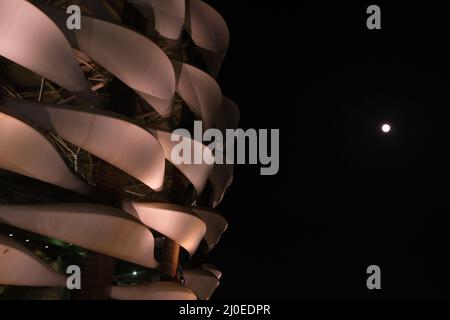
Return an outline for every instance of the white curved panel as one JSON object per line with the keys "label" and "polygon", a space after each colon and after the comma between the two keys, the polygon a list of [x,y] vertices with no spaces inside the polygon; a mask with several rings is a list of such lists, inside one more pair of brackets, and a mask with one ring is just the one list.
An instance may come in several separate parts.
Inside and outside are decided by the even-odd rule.
{"label": "white curved panel", "polygon": [[24,0],[0,1],[0,55],[1,55],[34,72],[52,81],[92,103],[98,104],[99,100],[90,89],[76,61],[73,51],[64,35],[54,22],[41,11],[29,2]]}
{"label": "white curved panel", "polygon": [[213,204],[213,208],[216,208],[222,201],[224,197],[226,192],[231,185],[233,181],[234,165],[230,164],[215,164],[213,169],[209,177],[209,181],[212,187],[214,196]]}
{"label": "white curved panel", "polygon": [[[198,196],[202,193],[214,165],[205,163],[199,164],[186,164],[184,163],[178,164],[172,160],[172,150],[183,138],[191,147],[191,159],[194,160],[194,153],[198,150],[207,158],[212,160],[214,157],[210,149],[205,146],[202,143],[184,136],[168,132],[157,130],[151,130],[160,143],[164,152],[166,159],[169,161],[185,175],[195,188]],[[172,135],[176,141],[170,140]]]}
{"label": "white curved panel", "polygon": [[111,207],[89,204],[47,204],[43,205],[0,205],[0,222],[25,230],[52,238],[58,239],[97,252],[150,268],[155,268],[158,264],[154,257],[154,237],[148,228],[134,221],[125,213],[120,210]]}
{"label": "white curved panel", "polygon": [[[213,189],[214,195],[213,207],[215,208],[221,203],[226,192],[232,183],[233,180],[234,164],[215,164],[210,176],[209,180]],[[240,119],[240,110],[233,100],[223,95],[222,106],[220,111],[217,115],[215,121],[215,127],[222,131],[223,135],[226,136],[226,129],[236,129]],[[234,144],[234,141],[226,141],[227,144]],[[224,155],[221,156],[225,159]]]}
{"label": "white curved panel", "polygon": [[111,287],[111,291],[110,298],[117,300],[197,300],[196,295],[188,288],[180,284],[173,282],[158,282],[154,283],[150,283],[142,285],[125,287],[115,286]]}
{"label": "white curved panel", "polygon": [[80,180],[69,170],[57,151],[47,139],[32,127],[21,121],[4,113],[0,113],[0,168],[26,176],[59,186],[66,189],[85,194],[89,194],[89,189],[87,185]]}
{"label": "white curved panel", "polygon": [[190,269],[184,271],[185,285],[189,288],[195,293],[199,300],[209,300],[212,296],[214,292],[220,284],[220,282],[213,273],[207,270],[201,269]]}
{"label": "white curved panel", "polygon": [[213,8],[211,6],[200,0],[190,0],[189,11],[188,18],[186,22],[186,28],[194,43],[204,51],[202,53],[209,67],[210,71],[213,76],[217,76],[229,45],[230,37],[228,26],[222,16]]}
{"label": "white curved panel", "polygon": [[226,230],[228,226],[227,222],[221,215],[214,211],[210,209],[200,208],[193,208],[194,213],[206,224],[207,230],[204,238],[208,246],[209,252],[216,246],[220,239],[222,235]]}
{"label": "white curved panel", "polygon": [[240,111],[238,107],[234,101],[228,97],[223,96],[222,101],[222,105],[220,111],[216,115],[214,126],[225,134],[225,129],[236,129],[238,126],[240,118]]}
{"label": "white curved panel", "polygon": [[40,4],[39,7],[55,21],[66,34],[72,45],[82,51],[117,77],[141,96],[163,117],[169,117],[172,112],[172,104],[175,91],[175,75],[172,64],[166,54],[154,43],[149,39],[132,30],[119,25],[94,18],[82,16],[81,21],[82,28],[78,30],[69,30],[65,25],[66,12]]}
{"label": "white curved panel", "polygon": [[0,234],[0,285],[28,286],[39,287],[64,287],[66,283],[66,277],[52,269],[27,249],[14,241]]}
{"label": "white curved panel", "polygon": [[202,270],[203,269],[210,272],[213,275],[219,280],[220,280],[222,276],[222,272],[219,270],[218,270],[216,266],[208,264],[203,264],[202,266]]}
{"label": "white curved panel", "polygon": [[1,110],[11,115],[22,117],[46,130],[54,132],[71,143],[80,147],[115,166],[144,183],[154,190],[158,191],[162,189],[164,179],[165,163],[164,153],[160,144],[152,134],[145,129],[122,119],[117,118],[111,113],[101,111],[97,109],[87,110],[75,107],[46,105],[30,101],[15,99],[9,99]]}
{"label": "white curved panel", "polygon": [[229,45],[230,37],[228,26],[222,16],[211,6],[200,0],[190,0],[189,15],[189,19],[187,29],[196,45],[207,50],[218,53],[226,51]]}
{"label": "white curved panel", "polygon": [[210,75],[199,69],[190,65],[176,61],[173,61],[175,68],[178,72],[177,85],[177,92],[193,112],[195,114],[203,120],[203,129],[208,129],[212,127],[221,108],[222,102],[222,92],[218,84]]}
{"label": "white curved panel", "polygon": [[207,231],[205,223],[200,219],[188,208],[171,204],[149,203],[125,203],[123,207],[124,210],[135,217],[147,226],[169,238],[177,243],[192,255],[194,254]]}
{"label": "white curved panel", "polygon": [[82,22],[83,27],[76,34],[79,48],[94,60],[107,69],[140,95],[163,117],[169,117],[172,112],[172,102],[175,91],[175,74],[169,59],[159,47],[147,38],[129,29],[111,23],[88,17],[83,17]]}
{"label": "white curved panel", "polygon": [[182,31],[185,20],[185,0],[129,0],[140,8],[145,16],[147,10],[152,9],[153,11],[155,23],[155,28],[162,37],[175,40],[179,39]]}

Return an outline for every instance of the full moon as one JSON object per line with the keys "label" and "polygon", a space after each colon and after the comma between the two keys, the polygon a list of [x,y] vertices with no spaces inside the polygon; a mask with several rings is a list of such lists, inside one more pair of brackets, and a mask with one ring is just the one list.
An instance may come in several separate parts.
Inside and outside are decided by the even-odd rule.
{"label": "full moon", "polygon": [[384,133],[389,133],[391,130],[391,126],[388,124],[383,124],[381,128]]}

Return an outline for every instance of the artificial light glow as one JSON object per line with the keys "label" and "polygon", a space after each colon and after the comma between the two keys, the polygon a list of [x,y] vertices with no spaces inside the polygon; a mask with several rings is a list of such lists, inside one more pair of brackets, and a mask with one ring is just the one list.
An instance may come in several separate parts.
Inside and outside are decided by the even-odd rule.
{"label": "artificial light glow", "polygon": [[388,124],[384,124],[381,129],[383,129],[381,130],[385,133],[389,133],[391,130],[391,126]]}
{"label": "artificial light glow", "polygon": [[9,237],[13,237],[13,234],[9,234]]}
{"label": "artificial light glow", "polygon": [[29,242],[31,240],[27,239],[26,238],[26,242]]}
{"label": "artificial light glow", "polygon": [[137,271],[135,271],[132,273],[135,277],[137,275]]}

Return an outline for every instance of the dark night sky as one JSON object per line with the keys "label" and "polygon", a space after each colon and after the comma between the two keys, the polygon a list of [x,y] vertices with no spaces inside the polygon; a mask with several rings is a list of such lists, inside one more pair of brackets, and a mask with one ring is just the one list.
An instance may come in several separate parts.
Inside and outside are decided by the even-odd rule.
{"label": "dark night sky", "polygon": [[[380,4],[382,12],[382,31],[368,31],[365,26],[367,3],[318,2],[295,4],[291,1],[267,3],[247,0],[209,2],[223,14],[231,30],[231,45],[220,78],[224,93],[234,99],[241,108],[241,128],[281,128],[281,162],[279,175],[272,177],[260,177],[258,166],[240,166],[236,170],[234,183],[219,209],[229,220],[230,226],[221,243],[208,259],[224,270],[224,278],[214,298],[411,298],[450,297],[447,254],[450,243],[449,226],[448,182],[450,177],[448,145],[450,141],[449,123],[450,52],[446,46],[449,33],[444,8],[431,5]],[[366,287],[366,268],[374,263],[382,269],[382,292],[369,292]],[[393,130],[389,135],[380,134],[380,126],[385,122],[391,123]]]}

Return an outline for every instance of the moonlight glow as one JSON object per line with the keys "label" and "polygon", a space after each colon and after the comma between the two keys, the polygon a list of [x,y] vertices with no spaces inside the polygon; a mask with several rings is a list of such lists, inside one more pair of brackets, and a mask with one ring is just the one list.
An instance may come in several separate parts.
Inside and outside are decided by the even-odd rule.
{"label": "moonlight glow", "polygon": [[391,126],[388,124],[383,124],[381,128],[384,133],[389,133],[391,130]]}

